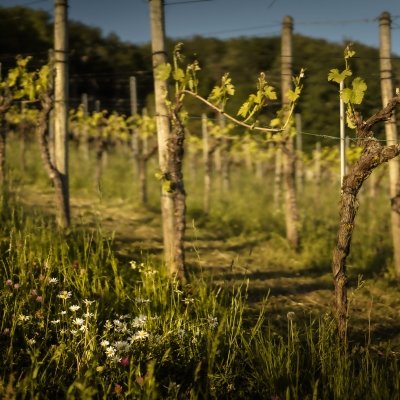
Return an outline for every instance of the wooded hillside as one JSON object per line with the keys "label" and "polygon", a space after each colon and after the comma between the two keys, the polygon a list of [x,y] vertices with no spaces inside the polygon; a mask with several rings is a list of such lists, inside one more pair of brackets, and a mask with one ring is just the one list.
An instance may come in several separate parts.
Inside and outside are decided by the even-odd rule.
{"label": "wooded hillside", "polygon": [[[87,93],[89,97],[89,107],[93,109],[95,100],[100,100],[102,108],[129,113],[129,77],[133,75],[137,77],[139,109],[146,107],[152,109],[152,83],[151,54],[149,45],[135,45],[132,37],[132,43],[123,42],[115,35],[104,36],[99,28],[88,26],[78,22],[70,22],[70,86],[71,106],[75,107],[80,103],[82,93]],[[262,71],[266,72],[268,80],[276,86],[279,93],[280,81],[280,37],[244,37],[225,40],[195,36],[189,39],[183,39],[185,54],[198,59],[202,68],[200,85],[205,95],[218,80],[222,74],[229,71],[239,94],[230,105],[231,110],[236,111],[243,100],[254,87],[256,76]],[[342,58],[344,43],[340,44],[294,35],[294,72],[297,73],[302,67],[306,69],[303,94],[298,109],[303,119],[303,132],[338,136],[338,107],[337,88],[326,80],[330,67],[337,66]],[[46,62],[48,49],[52,46],[52,23],[50,15],[45,12],[22,7],[0,8],[0,61],[4,70],[13,65],[16,54],[32,55],[34,59],[33,65],[39,65]],[[354,73],[363,77],[368,85],[368,93],[363,106],[365,111],[372,112],[380,107],[379,53],[377,49],[354,43],[358,56],[354,62]],[[199,105],[191,104],[191,112],[198,116],[202,110]],[[399,60],[393,59],[394,75],[400,68]],[[316,141],[311,135],[304,138],[305,144]],[[173,39],[169,44],[171,49],[178,40]],[[395,75],[395,85],[399,81]]]}

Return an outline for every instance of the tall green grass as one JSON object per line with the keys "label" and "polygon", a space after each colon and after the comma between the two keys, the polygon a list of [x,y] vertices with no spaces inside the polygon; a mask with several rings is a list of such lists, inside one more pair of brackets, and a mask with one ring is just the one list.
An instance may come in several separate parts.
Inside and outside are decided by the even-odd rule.
{"label": "tall green grass", "polygon": [[400,380],[399,361],[391,352],[375,353],[368,347],[356,346],[346,349],[338,342],[333,321],[329,314],[302,324],[293,313],[288,313],[286,334],[274,331],[268,320],[268,301],[260,308],[258,318],[252,323],[246,320],[247,298],[246,282],[237,285],[232,291],[212,290],[198,277],[192,277],[192,284],[183,287],[165,276],[161,265],[133,260],[129,263],[122,263],[116,258],[112,243],[97,232],[89,234],[78,229],[63,234],[45,218],[33,218],[17,210],[6,228],[2,228],[1,252],[2,286],[0,291],[1,329],[0,393],[3,398],[144,398],[176,398],[345,399],[385,399],[398,397]]}
{"label": "tall green grass", "polygon": [[[166,277],[162,261],[144,256],[130,260],[120,257],[112,237],[103,234],[100,227],[88,229],[79,226],[66,232],[60,231],[47,213],[20,205],[17,197],[2,203],[0,235],[0,313],[0,397],[7,399],[21,398],[44,399],[207,399],[398,399],[400,395],[400,357],[388,342],[375,347],[372,340],[353,342],[346,348],[338,341],[334,320],[331,313],[303,315],[290,311],[284,317],[284,329],[278,328],[272,319],[267,297],[258,308],[254,317],[254,305],[249,304],[251,285],[245,278],[226,289],[209,284],[207,276],[193,275],[188,286]],[[189,215],[202,232],[210,232],[210,238],[255,240],[265,246],[269,264],[279,268],[305,268],[328,269],[337,220],[337,200],[334,184],[321,193],[314,184],[307,187],[301,200],[303,241],[300,254],[292,253],[283,239],[283,214],[273,208],[271,177],[257,185],[241,171],[234,171],[231,195],[222,196],[214,190],[212,211],[206,217],[201,210],[201,175],[187,182]],[[93,164],[84,165],[78,154],[72,151],[71,178],[71,193],[112,205],[115,198],[135,204],[137,189],[126,153],[111,154],[104,172],[102,192],[86,184],[94,174]],[[378,261],[377,250],[372,249],[374,237],[367,228],[373,226],[386,247],[388,243],[374,210],[374,220],[368,205],[360,210],[353,252],[354,272],[381,276],[389,270],[390,254],[384,253],[384,261]],[[48,180],[37,167],[36,154],[30,152],[27,166],[33,166],[32,175],[21,173],[11,148],[11,185],[32,185],[39,190],[48,187]],[[150,206],[157,208],[158,186],[155,180],[150,186]],[[321,198],[319,210],[309,206],[316,198]],[[379,220],[386,218],[383,205],[379,210]],[[19,193],[12,187],[10,193]]]}

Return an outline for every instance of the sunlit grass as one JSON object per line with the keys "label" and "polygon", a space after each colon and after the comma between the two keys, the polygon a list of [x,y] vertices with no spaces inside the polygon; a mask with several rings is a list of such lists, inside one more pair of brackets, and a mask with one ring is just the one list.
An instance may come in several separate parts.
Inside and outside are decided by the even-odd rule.
{"label": "sunlit grass", "polygon": [[[373,333],[364,340],[351,341],[349,347],[343,347],[336,335],[335,321],[329,310],[306,314],[282,305],[279,325],[273,320],[267,288],[264,298],[253,306],[251,274],[244,274],[228,286],[211,285],[207,274],[193,273],[189,284],[184,286],[166,276],[161,260],[156,257],[120,257],[112,236],[103,232],[101,225],[87,229],[78,226],[66,232],[59,231],[53,219],[42,209],[29,209],[19,203],[17,185],[32,185],[39,190],[51,187],[31,153],[27,161],[33,175],[21,173],[11,147],[11,196],[1,212],[0,245],[1,256],[0,309],[0,398],[97,399],[119,398],[136,399],[327,399],[397,399],[400,394],[399,352],[387,340],[374,344]],[[224,196],[214,187],[211,212],[205,216],[201,209],[201,175],[187,183],[189,218],[210,243],[215,239],[239,243],[254,242],[268,270],[329,272],[331,251],[337,222],[337,201],[334,184],[318,195],[318,187],[312,184],[307,185],[301,200],[303,241],[300,253],[292,252],[285,239],[282,213],[273,206],[273,185],[270,175],[263,183],[255,183],[239,170],[233,170],[232,191]],[[107,205],[117,201],[138,204],[134,170],[127,166],[129,155],[121,153],[109,155],[100,194],[95,186],[86,185],[94,174],[93,164],[84,165],[74,149],[71,153],[71,193]],[[381,278],[390,272],[387,232],[386,215],[384,199],[378,200],[379,210],[371,212],[367,197],[360,211],[350,269],[352,280],[358,273]],[[150,208],[157,209],[158,185],[149,167]],[[382,240],[382,262],[374,245],[374,234]],[[320,207],[312,207],[315,197],[320,196]],[[203,249],[198,256],[213,261]],[[356,303],[358,294],[355,289],[351,307]]]}

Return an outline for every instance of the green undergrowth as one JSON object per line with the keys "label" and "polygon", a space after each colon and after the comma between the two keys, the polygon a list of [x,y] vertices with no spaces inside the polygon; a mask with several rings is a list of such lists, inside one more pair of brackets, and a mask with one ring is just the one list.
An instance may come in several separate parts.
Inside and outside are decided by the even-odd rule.
{"label": "green undergrowth", "polygon": [[189,284],[183,286],[165,275],[161,264],[144,260],[119,261],[115,253],[112,238],[105,237],[99,230],[89,233],[78,228],[62,233],[44,216],[27,214],[21,208],[16,208],[3,222],[1,230],[1,270],[0,309],[2,314],[0,340],[0,397],[7,399],[20,398],[54,399],[107,399],[112,398],[165,399],[211,398],[220,399],[379,399],[398,398],[400,377],[399,360],[389,347],[378,352],[371,346],[352,345],[345,349],[338,341],[333,318],[328,314],[302,322],[290,311],[287,316],[287,328],[283,333],[274,329],[269,320],[269,302],[266,298],[252,323],[247,317],[248,282],[238,283],[228,291],[217,287],[212,290],[199,276],[192,276]]}
{"label": "green undergrowth", "polygon": [[[393,278],[387,197],[362,193],[348,268],[350,295],[349,324],[349,347],[344,347],[338,341],[331,309],[332,282],[330,276],[330,262],[337,229],[339,195],[337,185],[326,183],[323,188],[311,182],[305,182],[299,197],[302,239],[299,253],[291,249],[284,236],[285,229],[283,200],[274,205],[272,174],[258,181],[241,167],[231,170],[231,190],[224,194],[214,176],[210,212],[205,214],[202,207],[202,174],[187,175],[188,209],[188,258],[196,258],[189,283],[185,286],[167,277],[159,255],[153,248],[140,248],[149,235],[149,246],[160,246],[149,227],[159,229],[159,183],[155,178],[156,163],[150,162],[148,171],[149,201],[147,209],[138,205],[138,185],[128,152],[113,149],[104,161],[101,187],[92,184],[95,173],[93,154],[87,162],[71,147],[71,195],[75,206],[90,204],[85,210],[93,220],[63,232],[57,229],[51,204],[53,191],[40,165],[34,143],[28,144],[24,171],[19,163],[18,146],[9,144],[9,187],[0,201],[0,352],[0,399],[109,399],[116,398],[139,399],[398,399],[400,395],[398,285]],[[105,221],[115,229],[125,224],[124,240],[104,228]],[[103,217],[95,212],[98,205],[107,211]],[[142,236],[136,237],[136,220]],[[127,222],[131,211],[135,218]]]}

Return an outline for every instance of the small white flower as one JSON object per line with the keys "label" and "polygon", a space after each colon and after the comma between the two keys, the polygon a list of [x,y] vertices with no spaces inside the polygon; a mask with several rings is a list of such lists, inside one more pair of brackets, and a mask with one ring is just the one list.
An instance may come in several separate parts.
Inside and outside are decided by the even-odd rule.
{"label": "small white flower", "polygon": [[54,277],[53,277],[49,279],[49,284],[56,285],[58,282],[58,278]]}
{"label": "small white flower", "polygon": [[177,333],[178,337],[181,339],[183,338],[185,334],[185,330],[183,329],[179,329]]}
{"label": "small white flower", "polygon": [[194,303],[194,299],[192,298],[186,298],[182,300],[185,304],[189,304]]}
{"label": "small white flower", "polygon": [[113,326],[111,322],[108,320],[106,320],[104,327],[107,331],[111,330]]}
{"label": "small white flower", "polygon": [[107,340],[102,340],[100,343],[100,344],[102,347],[106,347],[109,346],[110,342]]}
{"label": "small white flower", "polygon": [[126,323],[121,321],[117,319],[113,321],[115,327],[115,331],[117,332],[124,333],[128,331],[128,328]]}
{"label": "small white flower", "polygon": [[79,332],[76,330],[72,330],[70,331],[72,335],[75,335]]}
{"label": "small white flower", "polygon": [[131,267],[131,269],[135,270],[136,268],[137,270],[137,265],[136,261],[133,261],[133,260],[129,262]]}
{"label": "small white flower", "polygon": [[149,333],[143,330],[140,330],[136,332],[136,333],[131,339],[132,343],[134,341],[139,341],[147,339],[149,337]]}
{"label": "small white flower", "polygon": [[22,322],[25,322],[30,320],[30,316],[21,314],[18,315],[18,320]]}
{"label": "small white flower", "polygon": [[94,300],[90,301],[92,300],[84,299],[83,301],[86,306],[89,307],[91,304],[95,302]]}
{"label": "small white flower", "polygon": [[72,296],[72,292],[70,291],[66,291],[64,290],[62,291],[56,296],[63,300],[67,300],[68,299]]}
{"label": "small white flower", "polygon": [[55,325],[59,323],[60,323],[60,319],[56,319],[58,320],[54,320],[50,321],[51,323]]}
{"label": "small white flower", "polygon": [[61,311],[60,314],[63,315],[67,314],[67,311]]}
{"label": "small white flower", "polygon": [[87,327],[85,325],[81,325],[83,326],[80,326],[79,330],[82,332],[86,332],[87,331]]}
{"label": "small white flower", "polygon": [[106,348],[105,352],[107,357],[114,357],[116,353],[116,349],[114,347],[110,346]]}
{"label": "small white flower", "polygon": [[94,316],[94,314],[89,312],[90,313],[85,313],[84,312],[83,317],[88,318],[90,318]]}
{"label": "small white flower", "polygon": [[36,343],[36,340],[33,338],[29,339],[27,341],[29,345],[32,345]]}
{"label": "small white flower", "polygon": [[140,328],[144,326],[147,321],[147,316],[143,315],[139,315],[137,318],[136,316],[132,322],[132,326],[136,328]]}
{"label": "small white flower", "polygon": [[150,300],[148,299],[144,299],[140,297],[139,297],[135,299],[135,303],[136,302],[140,304],[150,303]]}
{"label": "small white flower", "polygon": [[125,352],[129,350],[130,346],[128,342],[124,341],[118,341],[114,343],[115,348],[119,351],[121,352]]}
{"label": "small white flower", "polygon": [[80,306],[78,305],[72,305],[68,308],[73,312],[75,312],[80,309]]}
{"label": "small white flower", "polygon": [[212,329],[217,327],[218,325],[218,320],[217,318],[210,315],[209,315],[207,319],[209,325]]}
{"label": "small white flower", "polygon": [[85,320],[81,318],[76,318],[71,322],[74,324],[78,326],[82,326],[85,322]]}

